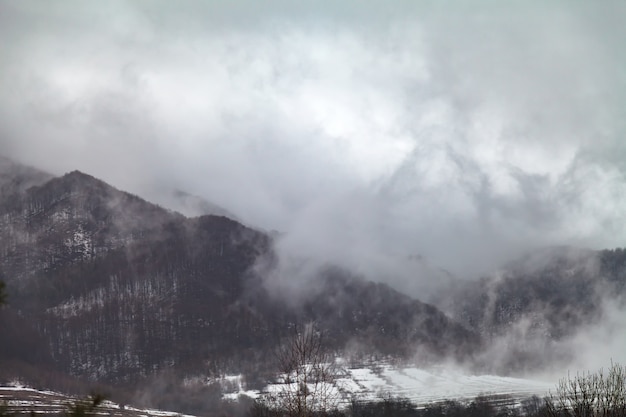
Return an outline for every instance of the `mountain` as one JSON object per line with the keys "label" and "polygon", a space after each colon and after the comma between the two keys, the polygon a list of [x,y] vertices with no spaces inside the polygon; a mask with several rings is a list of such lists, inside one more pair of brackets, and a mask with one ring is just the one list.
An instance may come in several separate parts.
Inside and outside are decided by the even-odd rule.
{"label": "mountain", "polygon": [[626,286],[626,249],[598,251],[559,247],[535,251],[476,281],[464,281],[415,257],[416,271],[429,270],[445,284],[434,305],[417,300],[381,283],[370,282],[350,272],[331,266],[320,269],[316,277],[296,295],[283,293],[268,280],[279,264],[273,243],[282,236],[265,233],[218,214],[190,218],[115,188],[98,179],[77,171],[55,177],[0,157],[0,280],[6,282],[10,305],[0,310],[0,382],[19,378],[40,386],[67,391],[79,390],[84,381],[112,384],[131,398],[142,398],[142,404],[170,408],[189,403],[190,395],[220,400],[220,387],[204,383],[199,387],[188,381],[210,381],[228,374],[237,376],[244,389],[263,389],[276,371],[275,351],[301,325],[314,321],[324,336],[325,346],[345,358],[349,363],[410,360],[428,366],[449,358],[474,365],[477,370],[504,373],[541,368],[575,354],[567,343],[582,330],[605,321],[608,303],[623,306]]}
{"label": "mountain", "polygon": [[98,259],[113,250],[121,248],[157,229],[177,216],[127,193],[121,192],[90,176],[75,171],[60,178],[54,178],[42,185],[32,187],[23,192],[6,195],[0,201],[0,225],[2,232],[0,244],[0,253],[3,257],[2,270],[8,283],[21,287],[37,281],[37,274],[52,272],[85,261]]}
{"label": "mountain", "polygon": [[[8,187],[0,197],[0,278],[6,281],[11,306],[0,313],[5,318],[6,354],[0,361],[11,364],[0,369],[50,369],[51,375],[62,375],[131,386],[168,374],[180,381],[191,376],[218,375],[227,372],[245,373],[249,385],[265,385],[268,373],[273,371],[273,352],[296,324],[315,321],[326,334],[329,348],[341,351],[347,346],[358,346],[359,354],[413,357],[417,351],[424,362],[450,355],[462,358],[471,355],[480,345],[479,337],[434,307],[406,296],[385,285],[369,282],[333,267],[321,272],[318,285],[295,305],[274,293],[257,266],[260,260],[271,266],[275,257],[272,237],[228,218],[212,215],[188,218],[117,189],[89,175],[76,171],[30,186]],[[23,324],[8,332],[7,327],[18,320]],[[42,383],[54,384],[54,376]],[[39,352],[34,360],[30,352]]]}
{"label": "mountain", "polygon": [[599,325],[607,319],[607,306],[616,305],[623,309],[626,293],[626,250],[622,249],[597,251],[567,247],[554,247],[535,251],[504,266],[498,271],[475,282],[465,282],[441,295],[439,305],[453,318],[481,335],[486,345],[496,345],[504,340],[509,348],[500,352],[499,361],[494,361],[494,357],[486,355],[484,364],[495,371],[533,369],[538,369],[548,364],[566,362],[576,354],[576,345],[567,343],[582,330]]}

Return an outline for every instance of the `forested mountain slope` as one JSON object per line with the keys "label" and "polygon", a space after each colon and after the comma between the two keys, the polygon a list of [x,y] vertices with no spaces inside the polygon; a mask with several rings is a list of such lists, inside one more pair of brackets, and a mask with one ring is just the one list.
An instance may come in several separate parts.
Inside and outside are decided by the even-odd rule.
{"label": "forested mountain slope", "polygon": [[556,247],[536,251],[506,265],[498,271],[477,281],[461,283],[454,288],[448,288],[440,297],[440,306],[458,321],[480,334],[486,346],[505,341],[507,350],[501,348],[502,362],[494,362],[492,357],[486,359],[485,367],[494,366],[495,371],[527,369],[536,369],[547,364],[565,362],[577,354],[575,345],[567,343],[582,330],[601,326],[612,310],[624,310],[626,275],[626,251],[622,249],[596,251],[564,247]]}
{"label": "forested mountain slope", "polygon": [[[468,356],[479,344],[478,337],[431,306],[405,296],[385,285],[369,283],[334,268],[320,274],[318,290],[302,298],[296,306],[274,296],[255,266],[258,260],[274,258],[271,237],[225,217],[211,216],[188,218],[118,190],[93,177],[76,171],[26,189],[12,189],[0,197],[0,273],[10,295],[10,309],[2,312],[5,318],[11,315],[30,325],[17,328],[5,348],[13,353],[3,359],[32,363],[30,351],[42,351],[36,358],[68,374],[100,381],[135,382],[168,369],[180,375],[245,372],[253,378],[270,369],[272,353],[283,337],[292,333],[294,324],[315,320],[327,335],[329,347],[340,350],[347,344],[364,346],[364,352],[409,356],[420,350],[429,359],[451,355]],[[27,341],[34,346],[21,346]]]}

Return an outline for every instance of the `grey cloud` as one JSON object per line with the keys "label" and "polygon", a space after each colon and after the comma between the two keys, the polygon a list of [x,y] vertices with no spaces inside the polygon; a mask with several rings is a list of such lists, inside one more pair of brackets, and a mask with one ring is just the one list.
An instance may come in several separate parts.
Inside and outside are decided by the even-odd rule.
{"label": "grey cloud", "polygon": [[442,268],[461,276],[474,276],[531,247],[556,244],[575,244],[599,247],[620,245],[624,234],[624,102],[626,87],[622,41],[626,36],[622,21],[626,11],[618,1],[589,6],[579,3],[519,2],[505,6],[489,2],[300,2],[188,2],[185,7],[169,2],[110,2],[97,8],[82,2],[43,3],[2,1],[0,83],[0,152],[59,174],[79,168],[128,190],[164,202],[171,189],[183,189],[228,209],[250,224],[286,232],[278,247],[285,260],[309,257],[320,263],[337,262],[377,280],[383,278],[417,295],[429,289]]}

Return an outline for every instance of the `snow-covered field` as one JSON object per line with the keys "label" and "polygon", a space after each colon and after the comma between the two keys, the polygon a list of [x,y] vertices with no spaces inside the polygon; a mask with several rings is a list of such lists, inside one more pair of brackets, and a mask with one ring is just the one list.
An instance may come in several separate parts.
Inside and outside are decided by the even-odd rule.
{"label": "snow-covered field", "polygon": [[[388,365],[366,367],[352,367],[341,369],[339,376],[334,384],[344,403],[353,399],[363,401],[374,401],[384,398],[392,397],[409,399],[414,403],[420,405],[447,400],[469,400],[482,395],[487,396],[506,395],[519,400],[535,395],[542,397],[555,387],[554,383],[543,381],[491,375],[468,375],[460,371],[441,368],[426,370],[413,367],[401,367]],[[255,398],[262,394],[256,391],[247,391],[239,384],[239,390],[224,394],[226,398],[234,399],[241,393]],[[281,384],[271,384],[263,391],[276,392],[281,390]]]}
{"label": "snow-covered field", "polygon": [[467,375],[457,371],[445,369],[426,370],[409,367],[394,367],[389,365],[374,369],[366,368],[348,369],[348,376],[338,379],[337,384],[348,396],[366,400],[374,400],[388,396],[406,398],[417,404],[422,404],[450,399],[471,399],[481,395],[509,395],[516,398],[523,398],[533,395],[544,396],[554,385],[546,382],[490,375]]}
{"label": "snow-covered field", "polygon": [[[333,384],[332,390],[336,392],[345,405],[351,400],[366,401],[375,401],[386,398],[406,398],[419,406],[448,400],[470,400],[478,396],[510,396],[512,403],[534,395],[543,397],[554,387],[554,383],[544,381],[489,375],[467,375],[458,370],[439,368],[427,370],[417,368],[388,365],[377,365],[366,367],[348,367],[340,369],[339,376]],[[67,409],[68,404],[74,403],[76,399],[52,391],[40,391],[20,386],[0,386],[0,404],[6,403],[10,411],[33,412],[37,414],[59,413]],[[159,417],[181,415],[174,412],[126,407],[107,401],[103,404],[102,411],[111,416],[126,417],[154,416]],[[234,400],[241,394],[256,398],[264,393],[245,389],[242,376],[225,376],[222,381],[225,390],[224,398]],[[264,392],[278,392],[285,386],[276,383],[267,386]]]}

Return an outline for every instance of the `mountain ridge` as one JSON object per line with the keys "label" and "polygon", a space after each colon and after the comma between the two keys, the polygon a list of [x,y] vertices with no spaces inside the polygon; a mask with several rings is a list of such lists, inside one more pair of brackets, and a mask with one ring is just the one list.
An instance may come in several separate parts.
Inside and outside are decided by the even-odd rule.
{"label": "mountain ridge", "polygon": [[321,267],[297,297],[279,291],[269,278],[281,268],[273,245],[282,237],[256,229],[224,216],[206,215],[190,218],[120,190],[88,174],[74,170],[62,176],[0,194],[0,278],[8,284],[10,307],[0,312],[0,329],[9,341],[0,347],[0,382],[20,375],[38,381],[39,386],[54,388],[55,384],[71,385],[81,380],[110,384],[130,390],[167,381],[173,398],[184,393],[186,380],[240,373],[247,388],[261,390],[277,370],[273,360],[276,349],[301,324],[315,322],[324,336],[327,348],[353,362],[378,357],[428,366],[450,360],[481,372],[518,375],[572,359],[576,352],[567,344],[583,329],[599,324],[606,318],[605,303],[623,305],[626,298],[626,249],[597,251],[563,247],[549,248],[531,253],[476,281],[446,280],[445,292],[431,305],[401,293],[385,283],[372,282],[333,265]]}
{"label": "mountain ridge", "polygon": [[273,237],[228,218],[210,215],[188,218],[121,191],[88,174],[73,171],[15,195],[2,195],[0,202],[0,270],[8,284],[12,305],[19,306],[20,315],[36,324],[36,332],[48,343],[54,364],[71,375],[96,380],[131,384],[174,367],[180,374],[234,371],[250,373],[250,381],[262,380],[271,367],[267,359],[296,322],[316,321],[328,335],[333,349],[341,349],[348,343],[358,341],[369,350],[408,356],[418,348],[433,357],[451,354],[466,355],[479,344],[478,338],[435,308],[402,295],[384,284],[369,283],[344,271],[335,270],[322,280],[319,292],[304,299],[301,305],[295,307],[272,295],[272,289],[254,267],[261,257],[273,257]]}

